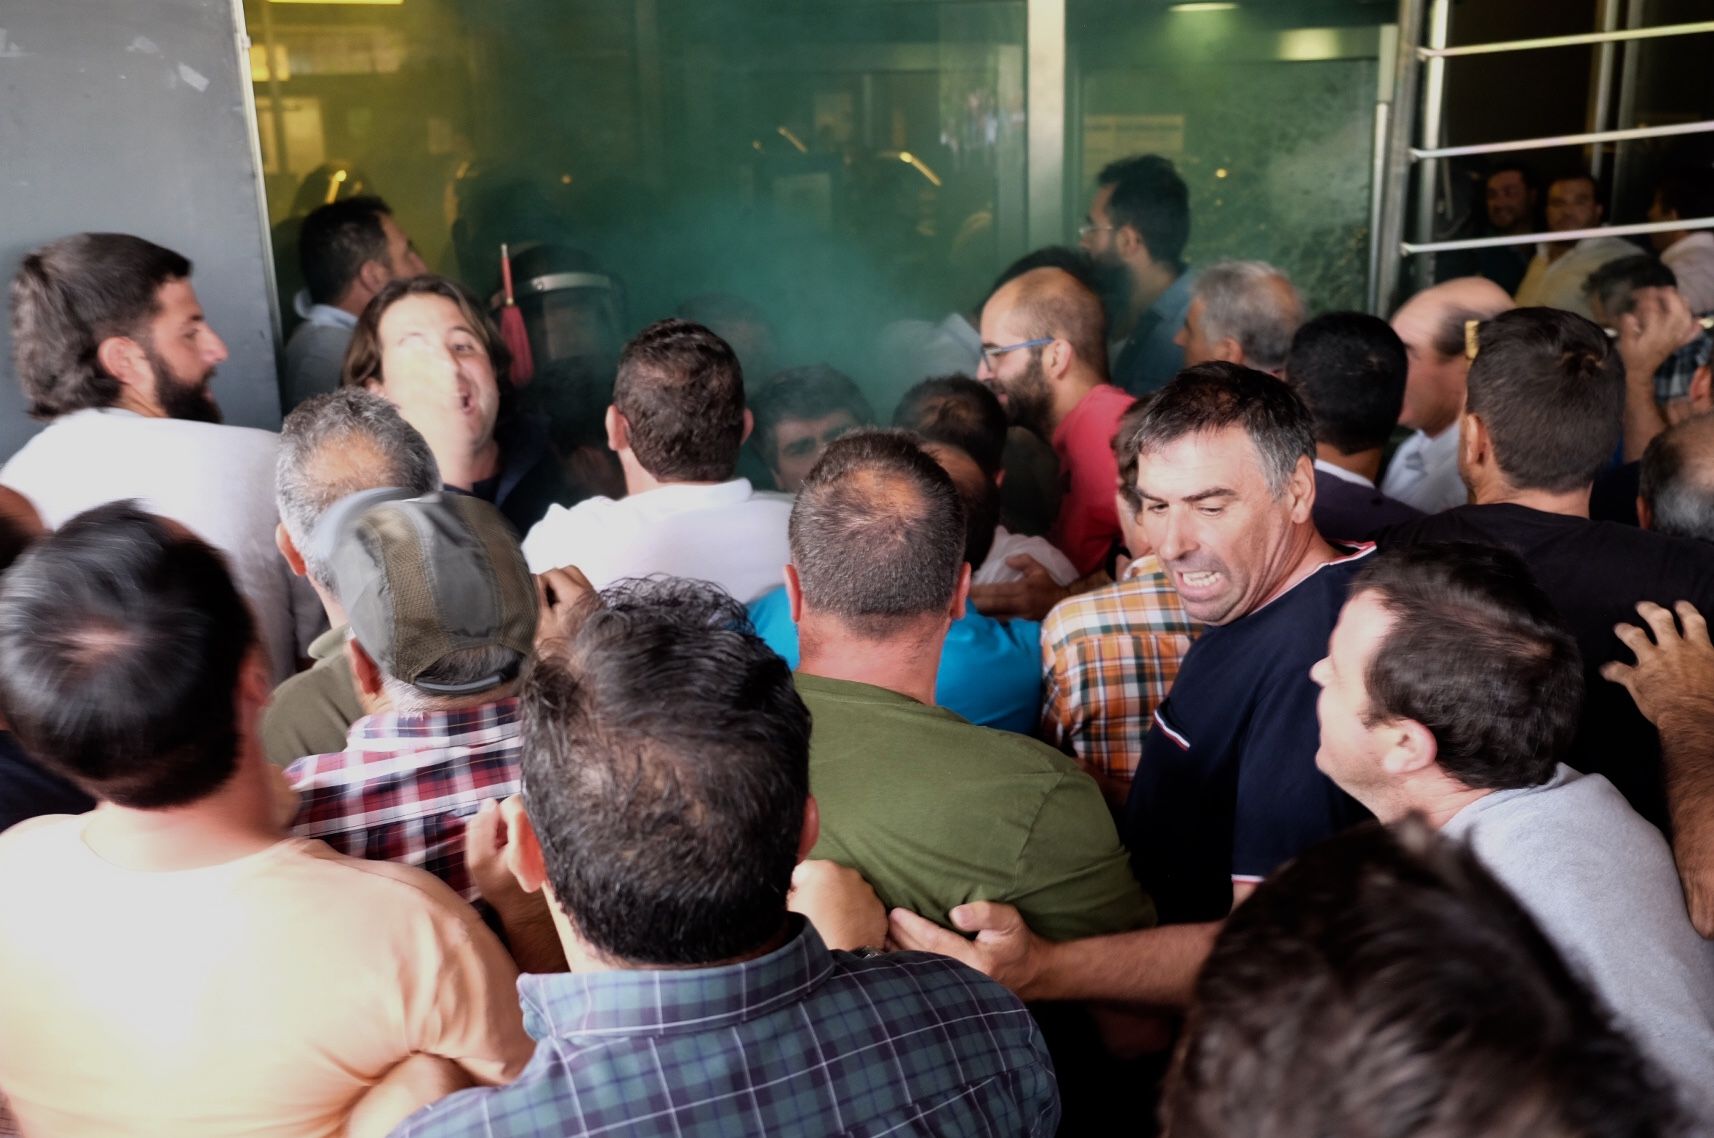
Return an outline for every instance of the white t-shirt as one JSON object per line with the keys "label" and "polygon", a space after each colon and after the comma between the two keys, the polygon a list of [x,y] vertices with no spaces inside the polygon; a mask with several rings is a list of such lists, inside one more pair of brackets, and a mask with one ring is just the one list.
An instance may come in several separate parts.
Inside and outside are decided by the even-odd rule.
{"label": "white t-shirt", "polygon": [[1568,962],[1607,1004],[1621,1027],[1674,1079],[1698,1122],[1698,1134],[1714,1120],[1714,941],[1703,941],[1690,923],[1671,851],[1659,831],[1635,813],[1623,797],[1602,775],[1585,776],[1561,764],[1548,782],[1538,787],[1493,792],[1466,806],[1449,820],[1442,832],[1467,841],[1482,864],[1513,893]]}
{"label": "white t-shirt", "polygon": [[1045,568],[1058,585],[1067,586],[1080,579],[1076,569],[1065,555],[1044,537],[1012,533],[1003,526],[997,526],[991,551],[980,567],[973,572],[972,585],[1012,583],[1023,579],[1023,572],[1006,564],[1008,557],[1021,554],[1030,556]]}
{"label": "white t-shirt", "polygon": [[136,498],[145,510],[179,522],[225,555],[238,588],[251,605],[277,683],[295,673],[298,656],[325,626],[325,614],[309,585],[293,575],[275,544],[276,510],[274,483],[278,435],[258,429],[180,420],[151,418],[116,408],[81,410],[55,419],[0,468],[0,481],[32,500],[48,527],[57,528],[82,511],[119,499]]}
{"label": "white t-shirt", "polygon": [[25,1133],[76,1137],[119,1134],[157,1138],[338,1138],[354,1105],[392,1067],[415,1052],[451,1059],[482,1083],[505,1083],[515,1076],[533,1053],[513,988],[516,973],[504,950],[476,914],[439,880],[416,868],[344,857],[317,840],[289,839],[225,864],[172,872],[136,871],[104,861],[83,840],[89,815],[33,818],[0,835],[0,1081]]}
{"label": "white t-shirt", "polygon": [[568,508],[556,505],[529,531],[522,548],[533,573],[570,565],[578,567],[598,590],[623,578],[663,575],[713,582],[745,605],[783,583],[783,568],[789,560],[787,529],[793,500],[788,495],[755,491],[746,478],[715,484],[670,484],[620,499],[597,497]]}

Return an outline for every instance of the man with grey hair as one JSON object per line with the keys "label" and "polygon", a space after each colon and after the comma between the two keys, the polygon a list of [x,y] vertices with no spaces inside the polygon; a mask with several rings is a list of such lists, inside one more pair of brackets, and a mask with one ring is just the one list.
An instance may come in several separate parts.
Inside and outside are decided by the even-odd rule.
{"label": "man with grey hair", "polygon": [[1284,272],[1264,262],[1227,260],[1212,264],[1197,276],[1185,320],[1175,342],[1183,348],[1185,367],[1222,360],[1277,376],[1282,371],[1293,336],[1306,315],[1302,298]]}
{"label": "man with grey hair", "polygon": [[473,903],[483,897],[464,857],[466,823],[486,802],[517,793],[521,723],[515,691],[522,666],[532,651],[538,616],[537,589],[507,520],[492,506],[472,496],[443,491],[406,499],[393,487],[352,494],[329,508],[309,540],[349,621],[348,653],[365,715],[352,724],[344,751],[301,758],[285,774],[301,799],[292,829],[298,836],[321,839],[342,853],[424,867]]}
{"label": "man with grey hair", "polygon": [[310,537],[329,506],[355,492],[396,486],[404,497],[422,496],[441,487],[438,466],[425,440],[387,400],[359,388],[347,388],[305,400],[284,421],[275,470],[275,491],[280,520],[275,532],[275,542],[292,571],[309,582],[325,609],[331,628],[308,647],[314,665],[277,687],[260,724],[264,751],[270,762],[283,767],[301,757],[342,750],[350,724],[363,714],[345,647],[348,632],[345,612],[334,592],[330,567],[316,559]]}
{"label": "man with grey hair", "polygon": [[1683,421],[1652,439],[1641,461],[1637,517],[1643,528],[1674,536],[1714,543],[1714,415],[1704,414]]}

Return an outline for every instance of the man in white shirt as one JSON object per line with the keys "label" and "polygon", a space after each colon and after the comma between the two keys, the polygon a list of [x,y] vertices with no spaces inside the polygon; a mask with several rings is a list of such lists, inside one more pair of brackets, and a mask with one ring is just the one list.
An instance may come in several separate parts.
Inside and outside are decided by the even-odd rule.
{"label": "man in white shirt", "polygon": [[1415,431],[1396,451],[1379,486],[1383,494],[1424,512],[1435,513],[1467,502],[1467,491],[1458,473],[1459,419],[1464,400],[1469,361],[1466,354],[1465,325],[1469,320],[1486,320],[1514,307],[1511,299],[1497,284],[1478,276],[1452,279],[1417,293],[1396,312],[1390,323],[1406,347],[1408,368],[1404,401],[1398,424]]}
{"label": "man in white shirt", "polygon": [[[1577,240],[1541,243],[1515,296],[1518,307],[1553,307],[1592,317],[1583,286],[1590,273],[1610,261],[1637,253],[1637,246],[1619,237],[1595,236]],[[1549,184],[1546,195],[1545,220],[1548,231],[1567,232],[1597,228],[1602,224],[1603,210],[1596,181],[1586,172],[1558,178]]]}
{"label": "man in white shirt", "polygon": [[756,492],[748,480],[735,477],[740,449],[754,422],[745,406],[741,366],[729,345],[703,326],[670,318],[647,327],[628,344],[620,358],[606,424],[609,445],[619,456],[628,491],[625,499],[591,498],[569,508],[556,505],[528,532],[523,548],[532,572],[576,565],[597,590],[619,579],[659,574],[713,582],[745,604],[779,585],[789,556],[786,536],[792,500],[784,495]]}
{"label": "man in white shirt", "polygon": [[216,366],[228,357],[225,345],[206,320],[190,281],[191,263],[177,253],[128,234],[81,233],[53,242],[26,255],[11,285],[15,370],[32,414],[52,421],[0,469],[0,481],[33,500],[50,529],[92,506],[127,497],[141,500],[145,509],[181,523],[225,554],[238,584],[255,612],[275,682],[294,673],[299,652],[324,625],[324,618],[309,588],[296,580],[273,544],[277,513],[272,489],[278,437],[264,430],[220,425],[220,410],[210,390]]}
{"label": "man in white shirt", "polygon": [[[1694,314],[1714,313],[1714,231],[1703,230],[1680,230],[1651,234],[1651,239],[1663,263],[1671,269],[1677,281],[1677,286]],[[1714,217],[1714,169],[1702,167],[1688,169],[1669,175],[1658,188],[1648,213],[1648,221],[1655,222]]]}
{"label": "man in white shirt", "polygon": [[371,299],[390,280],[417,276],[429,271],[408,235],[399,228],[384,200],[374,196],[358,196],[323,205],[305,217],[299,237],[299,255],[306,287],[295,299],[295,308],[304,319],[287,342],[282,378],[282,403],[287,412],[309,396],[339,388],[343,362],[358,317]]}

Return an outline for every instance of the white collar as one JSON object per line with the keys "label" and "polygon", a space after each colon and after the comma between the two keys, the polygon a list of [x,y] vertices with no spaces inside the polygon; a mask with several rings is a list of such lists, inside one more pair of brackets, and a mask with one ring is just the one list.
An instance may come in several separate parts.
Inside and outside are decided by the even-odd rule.
{"label": "white collar", "polygon": [[1348,470],[1317,457],[1314,461],[1314,468],[1347,482],[1371,489],[1375,488],[1374,482],[1353,471]]}

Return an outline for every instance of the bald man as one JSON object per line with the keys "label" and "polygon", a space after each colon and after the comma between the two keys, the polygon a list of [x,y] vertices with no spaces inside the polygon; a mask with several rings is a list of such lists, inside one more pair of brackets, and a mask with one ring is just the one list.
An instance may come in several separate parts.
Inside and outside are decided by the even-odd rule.
{"label": "bald man", "polygon": [[1118,475],[1111,444],[1119,418],[1134,398],[1108,382],[1105,314],[1096,295],[1064,270],[1044,267],[1024,274],[998,289],[984,306],[980,320],[983,359],[977,377],[994,389],[1011,419],[1051,443],[1058,458],[1063,491],[1058,517],[1047,536],[1065,554],[1080,574],[1088,575],[1107,564],[1121,539],[1114,497]]}
{"label": "bald man", "polygon": [[1398,309],[1390,323],[1406,347],[1409,362],[1405,396],[1398,422],[1415,433],[1396,451],[1381,484],[1382,493],[1429,514],[1465,504],[1469,495],[1458,473],[1459,417],[1463,408],[1469,364],[1465,348],[1465,327],[1468,320],[1486,321],[1514,307],[1511,297],[1495,283],[1479,276],[1452,279],[1419,292]]}

